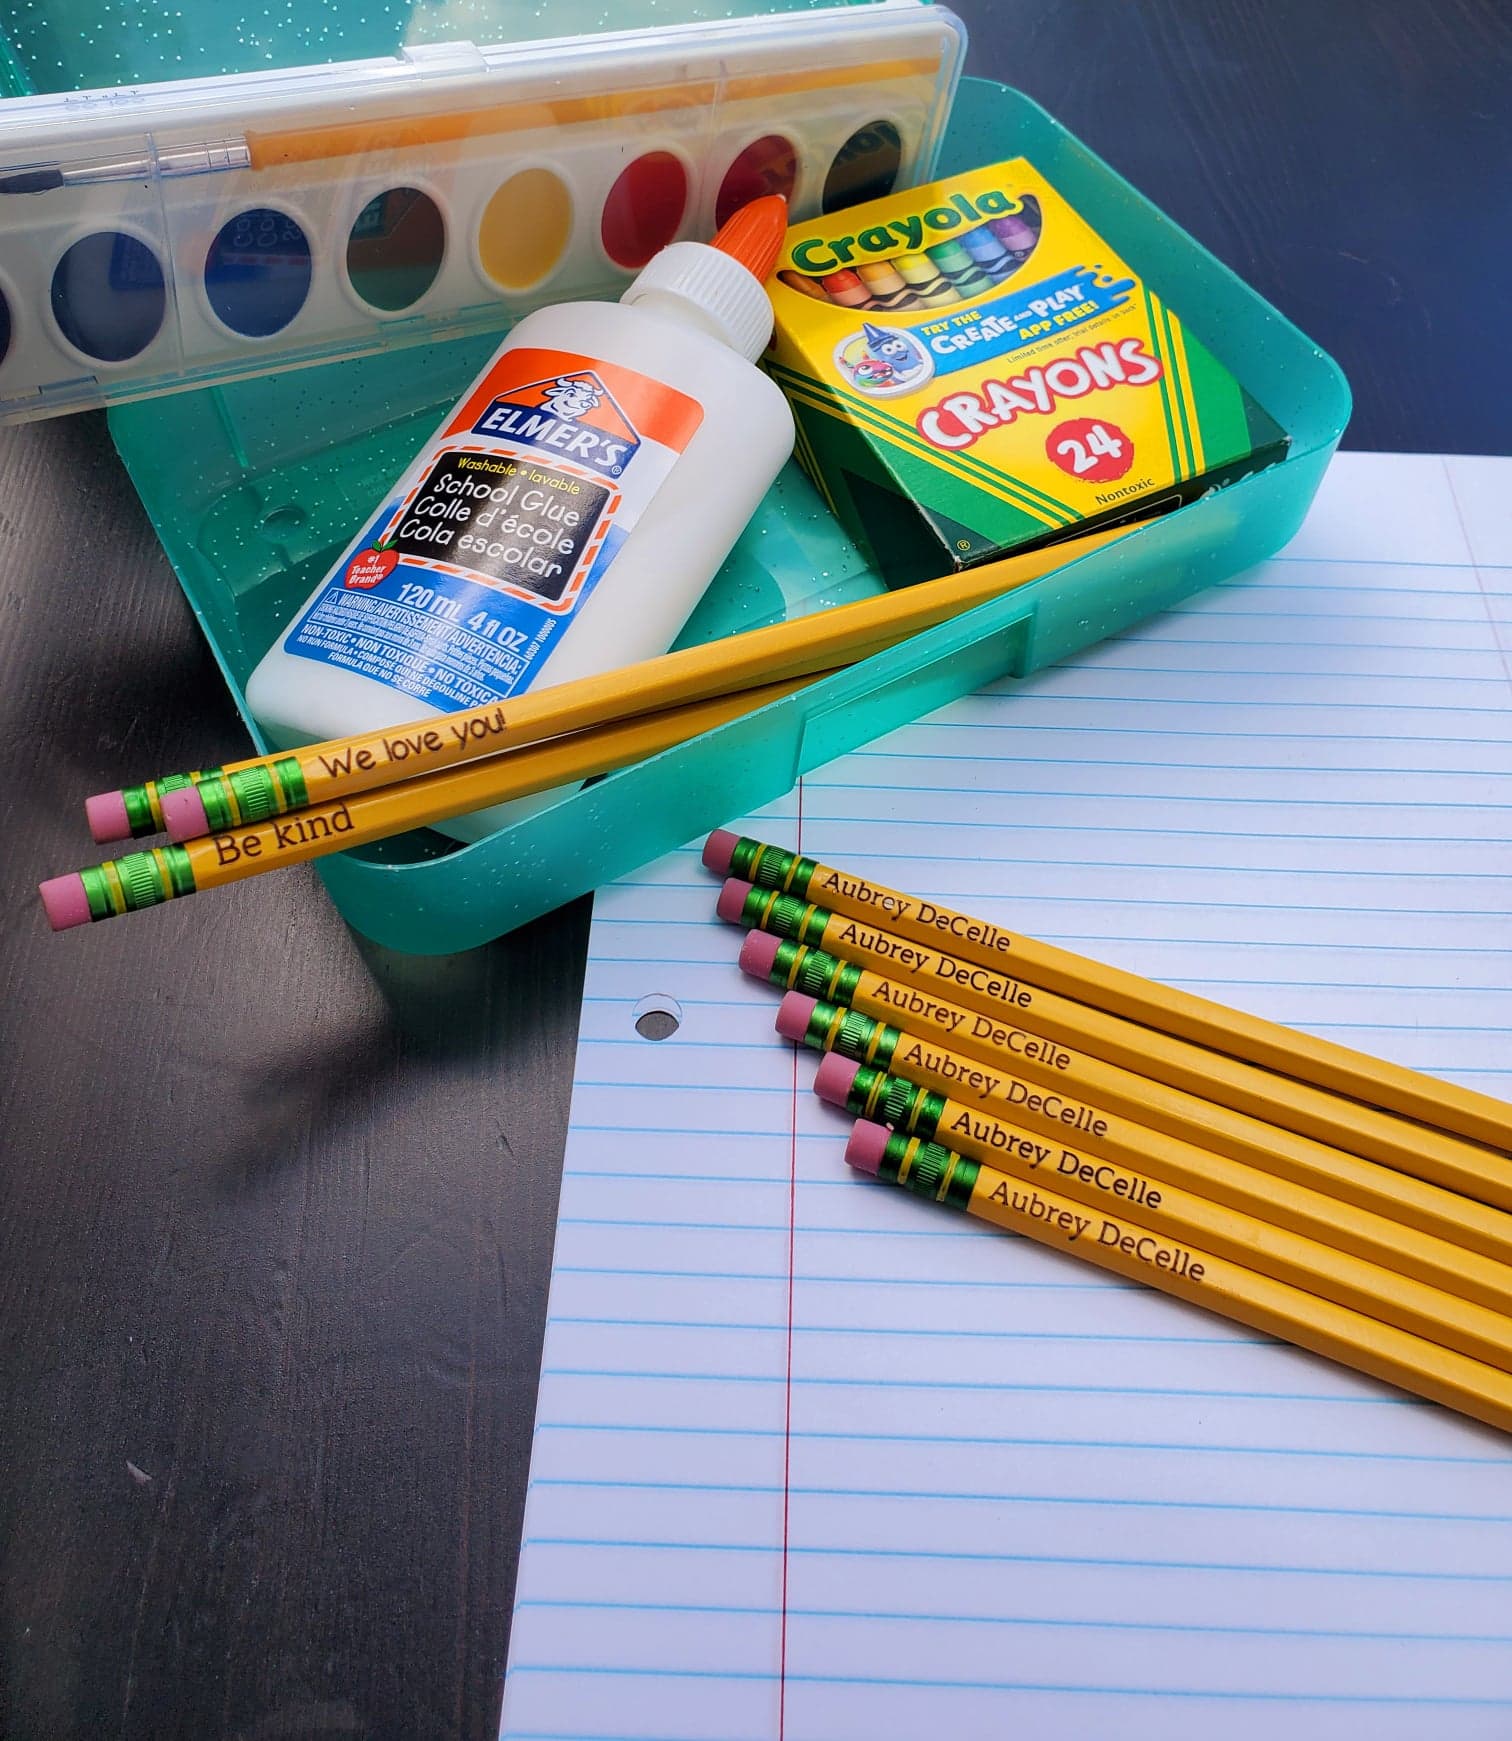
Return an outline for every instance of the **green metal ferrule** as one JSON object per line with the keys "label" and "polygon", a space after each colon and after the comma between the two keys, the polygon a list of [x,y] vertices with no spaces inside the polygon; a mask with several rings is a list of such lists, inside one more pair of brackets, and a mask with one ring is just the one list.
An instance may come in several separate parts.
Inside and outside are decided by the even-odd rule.
{"label": "green metal ferrule", "polygon": [[851,1003],[862,969],[819,950],[786,939],[778,947],[770,975],[771,982],[785,989],[798,991],[836,1003]]}
{"label": "green metal ferrule", "polygon": [[814,861],[747,837],[742,837],[731,852],[730,873],[759,887],[771,888],[801,896],[805,893],[810,879],[818,867]]}
{"label": "green metal ferrule", "polygon": [[154,804],[156,781],[123,789],[121,794],[130,832],[131,838],[140,838],[159,832],[161,828],[161,821]]}
{"label": "green metal ferrule", "polygon": [[[290,808],[280,782],[267,767],[259,764],[253,768],[241,768],[233,773],[210,774],[198,782],[200,801],[206,808],[206,826],[212,834],[220,834],[227,829],[239,829],[252,822],[267,822],[268,817],[278,817]],[[284,761],[293,761],[293,757],[284,757]]]}
{"label": "green metal ferrule", "polygon": [[[807,1045],[816,1050],[837,1052],[844,1057],[854,1058],[864,1063],[874,1062],[871,1052],[873,1043],[880,1040],[882,1025],[844,1006],[818,999],[811,1013],[804,1038]],[[886,1030],[894,1035],[896,1044],[896,1030]]]}
{"label": "green metal ferrule", "polygon": [[119,909],[115,906],[112,891],[112,882],[109,865],[88,866],[79,873],[86,894],[91,922],[96,922],[115,916]]}
{"label": "green metal ferrule", "polygon": [[754,888],[746,898],[741,915],[743,923],[804,944],[819,943],[832,916],[829,912],[812,906],[795,897],[771,890]]}
{"label": "green metal ferrule", "polygon": [[223,783],[233,796],[239,823],[248,824],[260,822],[280,813],[283,807],[278,786],[267,766],[258,765],[223,776]]}
{"label": "green metal ferrule", "polygon": [[165,867],[172,890],[173,898],[197,893],[197,885],[189,853],[183,846],[171,845],[156,850]]}
{"label": "green metal ferrule", "polygon": [[161,903],[171,897],[172,892],[165,880],[158,850],[152,850],[127,855],[115,861],[115,867],[126,911],[141,910]]}
{"label": "green metal ferrule", "polygon": [[299,759],[295,754],[277,759],[272,765],[272,772],[281,791],[283,811],[303,807],[309,803],[309,791]]}
{"label": "green metal ferrule", "polygon": [[914,1088],[914,1095],[906,1117],[907,1129],[927,1139],[935,1138],[946,1110],[947,1102],[945,1097],[923,1086],[910,1084],[898,1077],[889,1077],[888,1082]]}
{"label": "green metal ferrule", "polygon": [[151,907],[173,898],[195,892],[196,885],[189,856],[181,846],[169,846],[136,853],[80,871],[92,922]]}
{"label": "green metal ferrule", "polygon": [[[836,1051],[865,1065],[886,1067],[903,1037],[898,1029],[849,1009],[838,1011],[830,1001],[819,1001],[810,1020],[811,1033],[821,1021],[821,1012],[831,1012],[824,1020],[824,1030],[827,1036],[823,1049]],[[830,1018],[837,1015],[843,1018],[837,1022]]]}
{"label": "green metal ferrule", "polygon": [[883,1070],[863,1065],[857,1072],[847,1098],[847,1110],[855,1115],[890,1125],[896,1129],[928,1139],[935,1135],[945,1107],[944,1098],[929,1090]]}
{"label": "green metal ferrule", "polygon": [[143,838],[163,831],[165,826],[161,806],[163,795],[219,774],[218,768],[166,776],[124,789],[121,795],[133,838]]}
{"label": "green metal ferrule", "polygon": [[[231,772],[201,779],[197,784],[209,831],[213,833],[239,826],[258,823],[302,805],[306,800],[305,782],[294,757],[284,757],[271,766],[260,764]],[[291,765],[293,769],[292,782],[287,771]]]}
{"label": "green metal ferrule", "polygon": [[918,1195],[960,1209],[967,1208],[980,1171],[978,1163],[937,1144],[895,1132],[888,1140],[877,1175]]}
{"label": "green metal ferrule", "polygon": [[204,809],[207,828],[210,833],[222,832],[237,825],[240,818],[235,807],[235,798],[223,775],[217,774],[208,776],[197,783],[197,792]]}

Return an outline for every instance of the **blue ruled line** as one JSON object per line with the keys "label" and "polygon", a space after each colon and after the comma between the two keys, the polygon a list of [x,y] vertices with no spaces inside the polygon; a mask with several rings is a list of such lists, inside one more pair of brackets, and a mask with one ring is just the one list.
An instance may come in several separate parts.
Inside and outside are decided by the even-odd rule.
{"label": "blue ruled line", "polygon": [[1512,1525],[1512,1515],[1398,1510],[1391,1509],[1158,1499],[1113,1498],[1102,1495],[1078,1495],[964,1490],[946,1485],[924,1489],[868,1488],[767,1484],[586,1478],[542,1478],[530,1482],[531,1487],[581,1490],[727,1493],[771,1496],[785,1493],[809,1498],[879,1499],[951,1504],[1028,1504],[1049,1506],[1205,1513],[1209,1512],[1435,1522],[1474,1525]]}
{"label": "blue ruled line", "polygon": [[[1072,1439],[1002,1435],[929,1434],[827,1430],[792,1428],[793,1441],[852,1443],[1108,1451],[1124,1454],[1131,1451],[1221,1457],[1306,1458],[1371,1463],[1407,1463],[1512,1469],[1512,1450],[1502,1454],[1474,1456],[1451,1454],[1214,1442],[1150,1441],[1089,1437]],[[635,1422],[569,1421],[540,1420],[535,1429],[539,1432],[639,1434],[682,1437],[781,1439],[787,1436],[783,1428],[731,1427]]]}
{"label": "blue ruled line", "polygon": [[525,1536],[521,1551],[532,1546],[664,1552],[798,1557],[989,1564],[1079,1566],[1119,1570],[1160,1571],[1379,1580],[1411,1583],[1492,1585],[1512,1584],[1512,1571],[1502,1573],[1247,1562],[1188,1561],[1094,1556],[993,1552],[971,1549],[939,1550],[849,1546],[770,1542],[710,1542],[600,1537]]}
{"label": "blue ruled line", "polygon": [[860,1687],[878,1691],[887,1688],[1014,1693],[1071,1694],[1106,1697],[1175,1698],[1194,1701],[1245,1702],[1355,1706],[1414,1706],[1489,1708],[1512,1708],[1512,1694],[1501,1698],[1478,1698],[1455,1695],[1364,1694],[1208,1689],[1187,1687],[1098,1685],[1087,1681],[1070,1684],[888,1676],[830,1675],[789,1671],[781,1678],[775,1670],[729,1670],[671,1667],[661,1668],[579,1664],[510,1664],[509,1674],[618,1676],[638,1680],[661,1678],[750,1683],[777,1683]]}
{"label": "blue ruled line", "polygon": [[890,1375],[876,1378],[820,1377],[737,1373],[721,1371],[691,1372],[624,1370],[542,1366],[542,1378],[582,1378],[622,1382],[695,1383],[724,1383],[767,1386],[776,1385],[807,1389],[945,1391],[998,1394],[1066,1394],[1084,1397],[1136,1396],[1230,1401],[1301,1402],[1328,1407],[1371,1407],[1434,1411],[1439,1405],[1403,1394],[1345,1394],[1179,1387],[1066,1384],[977,1380],[903,1379]]}
{"label": "blue ruled line", "polygon": [[[1215,1634],[1240,1637],[1327,1638],[1353,1642],[1401,1642],[1482,1645],[1512,1645],[1512,1634],[1469,1634],[1306,1627],[1275,1627],[1104,1619],[1081,1619],[1025,1613],[1008,1615],[942,1611],[908,1612],[885,1610],[812,1608],[789,1605],[787,1615],[797,1619],[963,1625],[990,1628],[1012,1627],[1142,1633]],[[780,1606],[627,1602],[592,1599],[544,1599],[522,1600],[517,1608],[590,1612],[635,1612],[775,1618],[784,1613]]]}

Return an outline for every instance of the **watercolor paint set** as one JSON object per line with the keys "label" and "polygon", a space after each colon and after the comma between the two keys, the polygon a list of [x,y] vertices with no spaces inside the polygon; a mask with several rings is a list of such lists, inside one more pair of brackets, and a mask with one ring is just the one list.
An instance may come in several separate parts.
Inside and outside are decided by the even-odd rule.
{"label": "watercolor paint set", "polygon": [[615,297],[658,250],[675,239],[707,239],[734,208],[763,193],[784,193],[797,217],[842,209],[930,175],[963,57],[963,30],[947,9],[911,0],[878,3],[518,44],[421,44],[382,59],[16,99],[0,104],[0,421],[18,421],[507,327],[527,309],[576,297]]}

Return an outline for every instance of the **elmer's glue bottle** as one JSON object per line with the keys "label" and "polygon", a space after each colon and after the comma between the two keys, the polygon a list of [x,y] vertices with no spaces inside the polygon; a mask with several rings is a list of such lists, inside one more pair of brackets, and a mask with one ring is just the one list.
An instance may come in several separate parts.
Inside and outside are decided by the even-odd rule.
{"label": "elmer's glue bottle", "polygon": [[[630,664],[666,652],[792,450],[794,425],[782,391],[755,365],[772,333],[773,313],[765,289],[787,226],[785,202],[769,195],[737,211],[710,245],[677,241],[658,253],[615,303],[577,302],[539,309],[522,320],[255,670],[246,689],[251,711],[278,748],[404,724]],[[552,800],[543,797],[495,807],[439,825],[458,838],[474,840]]]}

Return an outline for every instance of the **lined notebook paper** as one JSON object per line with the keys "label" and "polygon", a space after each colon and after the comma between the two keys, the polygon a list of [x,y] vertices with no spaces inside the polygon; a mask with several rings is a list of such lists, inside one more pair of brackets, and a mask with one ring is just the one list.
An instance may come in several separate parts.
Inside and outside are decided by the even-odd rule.
{"label": "lined notebook paper", "polygon": [[[504,1708],[509,1741],[999,1741],[1507,1738],[1512,1732],[1512,1444],[1496,1433],[1150,1291],[846,1173],[845,1120],[812,1097],[813,1062],[774,1038],[775,992],[742,978],[695,845],[602,892],[596,905]],[[1300,537],[1277,560],[1055,670],[980,694],[820,771],[745,830],[1113,963],[1512,1098],[1512,461],[1342,455]],[[636,1006],[658,993],[681,1006],[681,1027],[661,1044],[637,1035]]]}

